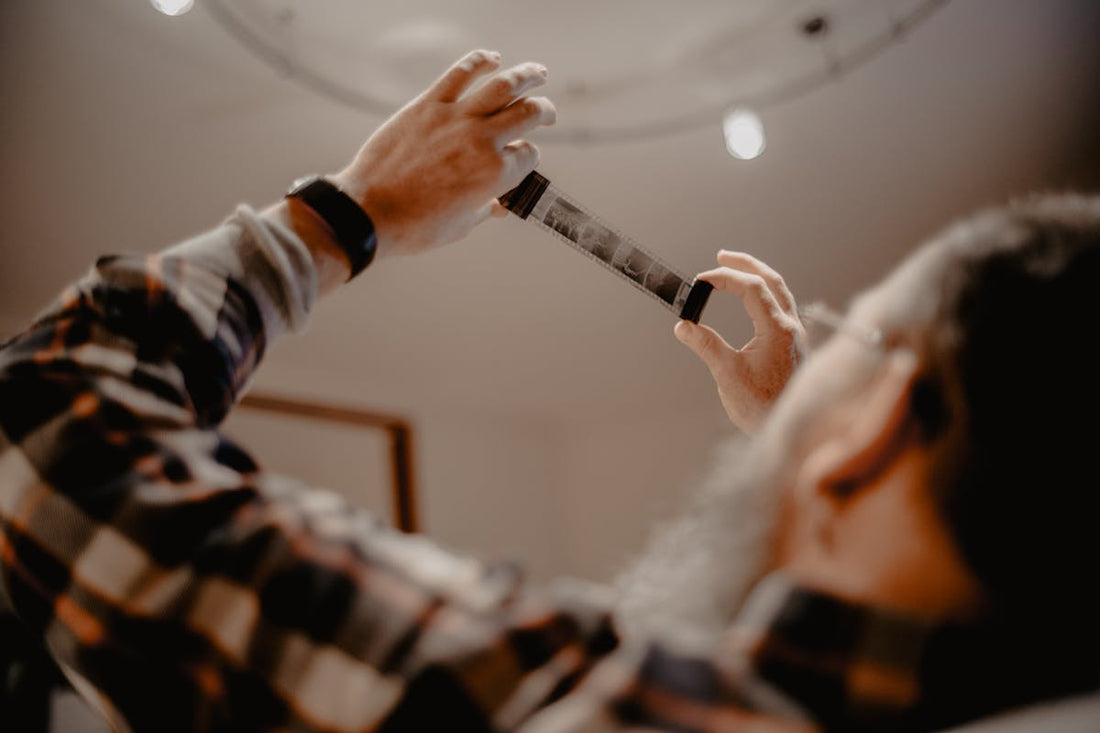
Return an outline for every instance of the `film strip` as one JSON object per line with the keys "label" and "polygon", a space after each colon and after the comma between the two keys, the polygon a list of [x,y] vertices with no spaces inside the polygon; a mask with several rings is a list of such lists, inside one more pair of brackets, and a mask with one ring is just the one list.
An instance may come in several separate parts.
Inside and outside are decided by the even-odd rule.
{"label": "film strip", "polygon": [[499,201],[514,214],[557,237],[655,299],[683,319],[698,322],[712,289],[710,283],[682,275],[627,236],[610,228],[595,215],[556,187],[545,177],[534,170],[518,186],[502,196]]}

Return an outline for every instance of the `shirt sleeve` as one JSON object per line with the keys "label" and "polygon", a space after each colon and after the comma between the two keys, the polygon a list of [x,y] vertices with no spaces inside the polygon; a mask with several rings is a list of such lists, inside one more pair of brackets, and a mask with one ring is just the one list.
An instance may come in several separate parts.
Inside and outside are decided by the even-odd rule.
{"label": "shirt sleeve", "polygon": [[258,365],[267,344],[284,331],[302,326],[316,297],[317,279],[308,250],[290,231],[242,206],[220,228],[155,255],[106,257],[0,353],[0,607],[12,610],[47,646],[79,688],[127,726],[139,730],[233,730],[283,728],[347,732],[384,724],[391,729],[417,729],[427,716],[443,715],[469,729],[490,728],[501,714],[518,722],[613,644],[602,609],[521,600],[518,571],[446,552],[424,538],[403,535],[332,494],[263,472],[247,452],[216,429]]}

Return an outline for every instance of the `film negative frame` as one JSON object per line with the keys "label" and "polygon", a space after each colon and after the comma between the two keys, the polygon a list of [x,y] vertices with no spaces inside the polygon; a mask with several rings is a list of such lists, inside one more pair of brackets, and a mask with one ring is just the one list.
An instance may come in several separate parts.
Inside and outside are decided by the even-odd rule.
{"label": "film negative frame", "polygon": [[515,188],[500,198],[500,203],[522,219],[551,234],[656,300],[682,318],[697,323],[712,290],[710,283],[696,279],[689,279],[631,238],[607,225],[602,219],[552,184],[546,177],[534,170]]}

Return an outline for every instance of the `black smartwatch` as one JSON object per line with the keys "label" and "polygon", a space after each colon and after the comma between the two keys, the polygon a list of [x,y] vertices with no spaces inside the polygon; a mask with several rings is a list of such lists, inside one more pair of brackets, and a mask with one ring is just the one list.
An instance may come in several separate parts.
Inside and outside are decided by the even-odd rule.
{"label": "black smartwatch", "polygon": [[352,198],[326,179],[318,175],[312,175],[295,181],[285,197],[299,199],[316,213],[331,229],[348,258],[351,271],[349,280],[357,275],[371,263],[377,248],[377,241],[373,223],[368,215]]}

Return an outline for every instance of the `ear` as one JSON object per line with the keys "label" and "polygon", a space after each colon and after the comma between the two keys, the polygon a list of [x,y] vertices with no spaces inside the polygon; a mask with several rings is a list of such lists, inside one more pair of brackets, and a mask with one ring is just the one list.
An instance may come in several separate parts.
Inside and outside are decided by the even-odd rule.
{"label": "ear", "polygon": [[815,490],[842,501],[883,473],[906,446],[914,433],[910,428],[915,427],[910,411],[913,388],[919,374],[919,361],[914,353],[905,348],[889,352],[884,364],[873,377],[867,389],[854,397],[843,413],[833,433],[808,455],[804,465],[805,476],[799,478],[810,483]]}

